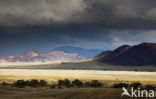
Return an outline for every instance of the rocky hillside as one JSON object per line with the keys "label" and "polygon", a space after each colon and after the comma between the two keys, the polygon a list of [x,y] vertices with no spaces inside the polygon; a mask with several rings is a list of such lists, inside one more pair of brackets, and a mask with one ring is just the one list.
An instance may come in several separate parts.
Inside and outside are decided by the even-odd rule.
{"label": "rocky hillside", "polygon": [[22,54],[17,56],[2,56],[0,59],[0,61],[1,63],[6,62],[60,62],[73,61],[77,61],[82,60],[85,58],[81,56],[76,53],[70,54],[64,51],[55,51],[44,53],[39,52],[31,50],[29,50]]}
{"label": "rocky hillside", "polygon": [[121,65],[134,66],[151,65],[156,65],[156,43],[143,43],[141,44],[133,46],[125,45],[124,45],[120,47],[113,51],[108,52],[104,52],[100,54],[93,58],[97,61],[104,63],[109,63],[115,65]]}

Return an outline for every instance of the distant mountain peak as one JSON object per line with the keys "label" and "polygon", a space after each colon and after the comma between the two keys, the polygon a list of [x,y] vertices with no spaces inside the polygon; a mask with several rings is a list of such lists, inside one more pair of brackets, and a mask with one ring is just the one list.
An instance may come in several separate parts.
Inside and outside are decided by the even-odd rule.
{"label": "distant mountain peak", "polygon": [[58,51],[46,52],[48,53],[44,52],[44,53],[32,50],[29,50],[27,51],[23,54],[16,56],[4,56],[0,58],[0,62],[59,62],[57,61],[61,62],[74,61],[84,60],[85,58],[76,53],[71,54],[66,52],[67,51],[56,50]]}
{"label": "distant mountain peak", "polygon": [[63,50],[54,50],[56,51],[52,51],[48,53],[57,53],[55,54],[59,53],[57,54],[66,53],[68,54],[68,52]]}
{"label": "distant mountain peak", "polygon": [[23,55],[27,56],[31,56],[32,57],[40,55],[39,54],[39,52],[34,50],[27,50],[26,52],[21,55],[25,56]]}
{"label": "distant mountain peak", "polygon": [[38,53],[38,51],[34,50],[28,50],[24,53]]}
{"label": "distant mountain peak", "polygon": [[86,58],[87,59],[92,57],[95,56],[105,50],[99,49],[87,49],[79,47],[73,46],[61,46],[56,48],[55,47],[54,51],[57,50],[67,51],[69,53],[77,53],[82,56]]}

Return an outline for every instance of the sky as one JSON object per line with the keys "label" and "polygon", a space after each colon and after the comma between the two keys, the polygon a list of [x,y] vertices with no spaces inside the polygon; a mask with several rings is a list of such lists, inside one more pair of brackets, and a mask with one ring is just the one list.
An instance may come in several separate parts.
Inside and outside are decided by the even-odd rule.
{"label": "sky", "polygon": [[156,43],[156,0],[0,0],[0,56],[11,55],[16,55],[24,52],[27,50],[35,50],[43,52],[51,51],[54,48],[65,45],[76,46],[89,49],[92,48],[97,49],[112,50],[120,46],[125,44],[132,45],[138,44],[144,42],[152,42]]}

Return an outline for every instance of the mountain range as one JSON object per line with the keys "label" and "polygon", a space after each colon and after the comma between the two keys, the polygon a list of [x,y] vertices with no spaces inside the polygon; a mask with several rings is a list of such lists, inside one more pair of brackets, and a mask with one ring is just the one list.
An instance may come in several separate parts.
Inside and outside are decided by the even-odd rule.
{"label": "mountain range", "polygon": [[140,43],[142,44],[132,46],[126,45],[121,46],[113,51],[102,52],[102,53],[98,55],[93,58],[94,60],[99,62],[102,63],[107,63],[115,65],[120,65],[131,66],[135,66],[152,65],[156,65],[156,43]]}
{"label": "mountain range", "polygon": [[2,56],[0,59],[0,63],[9,62],[64,62],[75,61],[84,60],[85,58],[76,53],[71,53],[73,54],[68,53],[65,51],[60,51],[44,52],[44,53],[32,50],[29,50],[22,54],[17,56]]}
{"label": "mountain range", "polygon": [[54,51],[57,50],[67,51],[69,53],[77,53],[82,56],[86,58],[87,59],[95,56],[100,53],[104,51],[105,50],[99,49],[85,49],[80,47],[70,46],[60,46],[62,47],[58,47],[54,49]]}
{"label": "mountain range", "polygon": [[[101,52],[101,50],[91,49],[85,49],[77,47],[67,46],[65,46],[59,47],[50,52],[40,52],[32,50],[26,51],[25,53],[15,56],[4,56],[0,57],[0,63],[11,62],[68,62],[84,60],[94,55],[95,55],[95,56],[89,59],[89,61],[96,61],[96,62],[105,64],[106,63],[114,65],[127,66],[137,66],[156,65],[156,43],[143,43],[136,45],[132,46],[128,45],[123,45],[112,51],[105,51]],[[96,53],[100,53],[101,54],[97,54],[96,56]],[[85,56],[87,57],[83,57],[84,56]],[[90,55],[87,55],[88,54]]]}

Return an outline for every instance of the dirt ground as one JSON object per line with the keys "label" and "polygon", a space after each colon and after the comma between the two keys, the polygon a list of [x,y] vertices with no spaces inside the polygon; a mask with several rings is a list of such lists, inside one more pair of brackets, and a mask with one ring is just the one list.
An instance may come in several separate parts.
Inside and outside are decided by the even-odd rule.
{"label": "dirt ground", "polygon": [[[5,87],[0,87],[0,99],[121,99],[121,98],[122,89],[105,88],[69,88],[59,89],[43,88],[21,88]],[[133,99],[126,96],[122,98],[123,99]]]}

